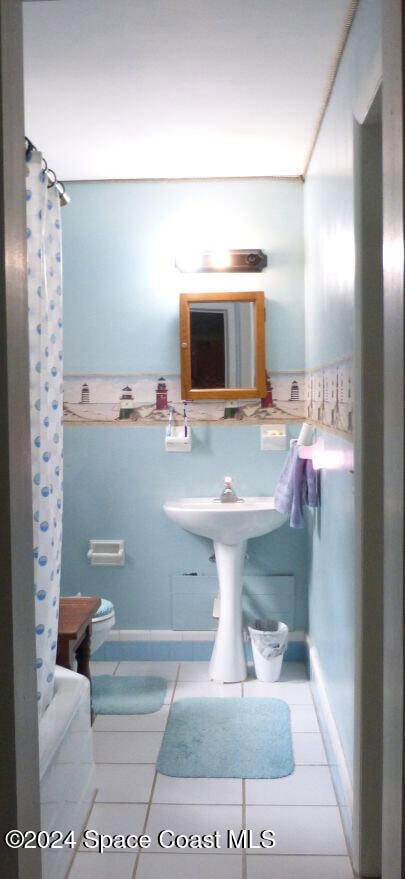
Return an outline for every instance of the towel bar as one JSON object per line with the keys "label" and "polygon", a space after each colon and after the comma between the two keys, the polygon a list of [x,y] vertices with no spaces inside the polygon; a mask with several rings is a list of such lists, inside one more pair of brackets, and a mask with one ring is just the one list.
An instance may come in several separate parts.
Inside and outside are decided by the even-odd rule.
{"label": "towel bar", "polygon": [[354,459],[353,448],[343,449],[326,449],[324,440],[321,438],[311,445],[300,446],[298,453],[301,459],[312,460],[314,470],[331,470],[348,471],[353,472],[354,468]]}

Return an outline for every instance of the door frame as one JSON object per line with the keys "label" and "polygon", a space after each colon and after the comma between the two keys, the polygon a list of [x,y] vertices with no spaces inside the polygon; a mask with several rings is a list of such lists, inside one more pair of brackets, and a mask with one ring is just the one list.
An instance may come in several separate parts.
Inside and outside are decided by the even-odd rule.
{"label": "door frame", "polygon": [[[0,829],[38,829],[40,818],[37,714],[36,705],[34,615],[32,584],[32,548],[28,350],[24,190],[24,136],[22,0],[0,0],[0,146],[2,171],[0,178],[0,352],[0,531],[4,537],[0,559],[4,632],[0,641],[0,659],[3,675],[3,690],[8,710],[0,713],[0,737],[2,744],[0,799]],[[383,879],[398,879],[405,871],[404,787],[404,607],[403,584],[404,552],[404,234],[404,44],[405,0],[384,0],[383,67],[384,267],[384,572],[384,658],[383,799],[382,838]],[[2,864],[9,879],[41,879],[41,862],[39,850],[9,849],[2,844]]]}
{"label": "door frame", "polygon": [[404,783],[404,589],[403,584],[404,562],[404,48],[405,0],[384,0],[383,49],[383,198],[384,308],[384,611],[384,659],[382,867],[383,879],[399,879],[405,872]]}
{"label": "door frame", "polygon": [[381,513],[383,502],[383,309],[382,243],[383,239],[382,190],[382,91],[381,74],[373,85],[362,114],[354,119],[354,199],[356,264],[355,279],[355,324],[354,397],[356,406],[354,432],[355,471],[355,546],[356,550],[355,593],[356,610],[355,663],[354,772],[353,785],[353,866],[360,876],[377,877],[381,876],[382,723],[383,671],[382,619],[383,615],[383,523]]}
{"label": "door frame", "polygon": [[10,829],[40,829],[39,767],[35,656],[35,619],[33,586],[32,523],[28,327],[26,260],[25,176],[22,8],[22,0],[0,0],[0,240],[0,531],[1,535],[0,574],[2,601],[2,635],[0,639],[0,666],[2,671],[3,709],[0,713],[0,738],[2,750],[0,765],[0,815],[2,872],[10,879],[41,879],[41,851],[7,848],[2,835]]}

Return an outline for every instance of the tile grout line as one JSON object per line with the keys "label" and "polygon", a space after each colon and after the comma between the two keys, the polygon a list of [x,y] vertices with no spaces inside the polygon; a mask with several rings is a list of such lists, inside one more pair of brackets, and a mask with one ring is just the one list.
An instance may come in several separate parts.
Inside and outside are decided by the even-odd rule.
{"label": "tile grout line", "polygon": [[[246,779],[242,778],[242,827],[245,828],[247,823],[246,816]],[[242,852],[241,867],[242,879],[247,879],[247,858],[246,851],[244,848]],[[248,698],[245,694],[245,681],[241,681],[241,694],[242,698]]]}
{"label": "tile grout line", "polygon": [[[246,829],[246,779],[242,778],[242,827]],[[243,849],[242,854],[242,879],[247,879],[247,856],[246,851],[247,850]],[[243,691],[243,685],[242,688]]]}
{"label": "tile grout line", "polygon": [[[247,806],[265,808],[269,807],[278,809],[291,808],[314,808],[333,809],[338,808],[337,802],[333,803],[326,803],[318,802],[312,803],[298,802],[286,802],[282,803],[274,802],[259,802],[255,801],[245,805]],[[167,801],[156,801],[153,805],[178,807],[179,806],[191,807],[198,806],[206,807],[208,809],[214,807],[226,808],[241,804],[230,802],[191,802],[187,803]],[[149,805],[149,800],[140,800],[130,801],[126,800],[122,801],[118,800],[98,801],[93,804],[95,805],[113,806],[118,805],[128,806],[139,805]]]}
{"label": "tile grout line", "polygon": [[[155,768],[155,771],[150,793],[149,800],[147,806],[143,827],[142,834],[145,834],[148,821],[154,793],[156,785],[157,779],[157,773]],[[132,878],[135,879],[140,859],[140,852],[138,852],[136,856]]]}
{"label": "tile grout line", "polygon": [[[152,766],[156,763],[152,761],[148,763],[144,761],[143,762],[131,761],[127,760],[123,762],[97,761],[95,765],[122,766],[145,766],[149,765]],[[295,766],[311,767],[329,767],[330,769],[328,762],[320,763],[308,763],[310,762],[303,763],[295,761]],[[146,732],[160,732],[158,731],[143,731]],[[130,736],[131,731],[127,732]]]}
{"label": "tile grout line", "polygon": [[[145,816],[143,833],[145,833],[150,815],[150,810],[153,803],[158,778],[158,774],[155,769],[149,797],[148,803],[145,802],[140,805],[147,805]],[[182,662],[177,663],[177,673],[173,685],[170,702],[165,705],[169,715],[170,710],[173,704],[178,684],[183,682],[179,680],[181,673]],[[247,817],[247,787],[245,779],[241,779],[242,785],[242,824],[245,828]],[[247,879],[247,873],[248,869],[247,858],[249,851],[243,850],[241,854],[241,879]],[[137,851],[135,855],[134,865],[130,879],[134,879],[138,872],[139,861],[142,851]],[[328,768],[330,772],[329,763],[324,764],[314,763],[295,764],[301,766],[321,768]],[[321,731],[306,730],[301,730],[294,735],[319,735]],[[334,858],[337,863],[340,859],[347,858],[347,854],[335,854],[329,856]],[[120,732],[137,733],[147,733],[149,730],[119,730]],[[241,696],[246,698],[245,687],[243,682],[241,682]],[[266,807],[273,804],[269,803],[255,803],[251,805]],[[132,765],[156,766],[156,763],[151,763],[137,764]],[[317,804],[313,803],[307,805],[310,807],[325,805],[321,803]],[[150,732],[161,732],[163,737],[165,730],[151,730]],[[336,803],[334,804],[328,804],[330,808],[336,808]],[[287,803],[283,803],[281,808],[289,805]],[[114,731],[102,730],[102,732],[118,732]],[[166,804],[172,806],[177,804],[171,803]],[[224,803],[223,806],[227,806],[231,803]],[[119,667],[119,662],[116,667],[116,672]],[[207,809],[212,804],[207,803]],[[276,803],[274,805],[280,808],[280,805]],[[126,764],[115,764],[118,765],[128,765]],[[292,806],[297,805],[292,802]],[[160,802],[159,805],[165,805]],[[216,802],[215,805],[221,805]],[[303,806],[306,804],[297,804]],[[279,856],[283,858],[284,854]],[[307,707],[306,703],[302,703]],[[319,857],[324,856],[319,854]],[[177,805],[184,805],[180,803]]]}
{"label": "tile grout line", "polygon": [[174,684],[170,703],[169,704],[169,713],[172,706],[176,689],[179,682],[179,678],[181,666],[181,662],[178,663],[178,664],[176,676],[174,682]]}
{"label": "tile grout line", "polygon": [[[180,660],[177,664],[177,671],[173,685],[170,701],[165,706],[168,710],[168,716],[175,699],[176,690],[179,683],[194,684],[198,685],[201,681],[180,681],[182,663]],[[155,770],[145,816],[143,833],[145,833],[150,814],[151,807],[153,803],[158,776],[158,774]],[[242,823],[245,828],[246,823],[247,807],[246,800],[247,796],[246,791],[246,780],[241,778],[242,784]],[[242,879],[247,879],[247,853],[244,849],[242,853]],[[293,733],[298,736],[303,735],[320,735],[320,729],[316,730],[301,730]],[[132,875],[132,879],[135,879],[138,870],[139,860],[142,852],[136,852],[135,861]],[[311,766],[319,768],[324,767],[330,768],[327,762],[322,764],[316,763],[303,763],[295,764],[298,766]],[[305,702],[289,703],[291,708],[295,705],[302,707],[313,707],[313,700],[309,703]],[[241,682],[241,697],[248,698],[244,682]],[[149,732],[146,730],[120,730],[121,732]],[[155,763],[135,764],[133,765],[144,765],[155,766]],[[115,669],[114,674],[118,671],[120,663],[118,662]],[[335,858],[346,857],[348,855],[334,855]],[[336,804],[328,804],[330,808],[336,808]],[[266,806],[271,805],[267,803],[259,804],[253,804]],[[153,730],[153,732],[162,732],[159,730]],[[166,805],[176,805],[171,802]],[[310,806],[315,806],[315,804],[307,804]],[[112,732],[107,730],[101,732]],[[207,803],[207,808],[211,805]],[[161,734],[164,735],[164,729]],[[287,806],[286,802],[283,806]]]}
{"label": "tile grout line", "polygon": [[[155,771],[148,802],[143,827],[142,833],[145,834],[152,805],[153,798],[157,781],[158,774],[156,770],[156,760],[155,762]],[[168,718],[169,718],[170,711],[173,704],[174,697],[179,677],[181,663],[178,663],[176,676],[169,705]],[[136,879],[136,875],[140,859],[140,851],[137,854],[131,879]],[[165,730],[163,730],[162,742],[165,732]]]}
{"label": "tile grout line", "polygon": [[[315,802],[311,803],[299,802],[286,802],[282,803],[274,802],[262,802],[255,801],[245,805],[255,807],[266,808],[268,807],[280,809],[289,808],[314,808],[333,809],[338,808],[337,802],[333,803],[329,803]],[[240,805],[232,802],[191,802],[187,803],[168,801],[158,801],[152,805],[180,807],[181,806],[191,807],[196,806],[209,808],[214,807],[227,808],[231,806]],[[149,800],[135,800],[131,801],[125,800],[103,800],[95,802],[94,805],[102,805],[106,806],[121,805],[125,806],[142,805],[149,805]]]}
{"label": "tile grout line", "polygon": [[[242,780],[242,828],[245,828],[246,824],[246,781],[243,777]],[[242,850],[241,867],[241,879],[247,879],[247,860],[246,851],[245,849]],[[241,698],[247,698],[245,694],[245,681],[241,681]]]}

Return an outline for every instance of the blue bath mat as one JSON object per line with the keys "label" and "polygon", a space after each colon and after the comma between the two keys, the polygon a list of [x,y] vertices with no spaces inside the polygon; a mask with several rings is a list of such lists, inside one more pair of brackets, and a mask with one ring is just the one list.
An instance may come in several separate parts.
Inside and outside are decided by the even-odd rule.
{"label": "blue bath mat", "polygon": [[123,676],[99,675],[92,678],[92,707],[96,714],[124,715],[133,714],[146,714],[156,712],[162,707],[166,691],[167,681],[161,677],[145,676]]}
{"label": "blue bath mat", "polygon": [[181,699],[172,706],[157,763],[157,771],[165,775],[177,777],[260,778],[279,778],[291,774],[294,768],[289,707],[284,701],[272,698],[213,698]]}

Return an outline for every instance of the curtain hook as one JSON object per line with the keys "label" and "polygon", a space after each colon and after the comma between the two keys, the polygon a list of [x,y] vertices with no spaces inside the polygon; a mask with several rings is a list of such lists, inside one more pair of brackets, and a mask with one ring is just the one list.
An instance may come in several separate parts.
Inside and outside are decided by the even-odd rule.
{"label": "curtain hook", "polygon": [[55,172],[52,169],[48,168],[47,169],[48,182],[49,180],[51,181],[47,183],[47,188],[51,188],[56,184],[57,180]]}

